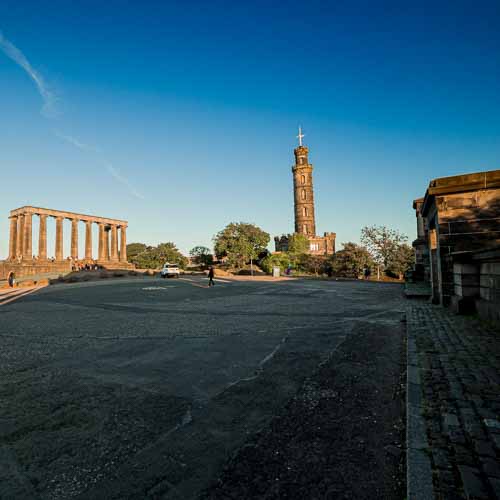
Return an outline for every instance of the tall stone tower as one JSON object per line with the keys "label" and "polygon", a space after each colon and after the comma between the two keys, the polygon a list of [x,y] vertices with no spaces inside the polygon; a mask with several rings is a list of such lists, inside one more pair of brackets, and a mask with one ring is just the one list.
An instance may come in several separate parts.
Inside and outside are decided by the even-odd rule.
{"label": "tall stone tower", "polygon": [[302,145],[303,134],[299,128],[299,146],[294,150],[295,158],[295,164],[292,168],[294,187],[295,228],[295,233],[302,233],[308,236],[316,236],[313,184],[312,175],[313,167],[308,161],[308,148]]}
{"label": "tall stone tower", "polygon": [[[305,235],[309,241],[309,248],[307,253],[319,256],[327,256],[335,253],[335,244],[336,234],[332,232],[325,232],[322,237],[316,234],[315,210],[312,173],[313,167],[308,160],[309,149],[301,143],[304,136],[299,126],[299,143],[298,147],[294,149],[295,160],[295,164],[292,168],[294,187],[295,232],[300,233]],[[290,234],[284,235],[275,237],[275,247],[277,252],[286,252],[289,248]]]}

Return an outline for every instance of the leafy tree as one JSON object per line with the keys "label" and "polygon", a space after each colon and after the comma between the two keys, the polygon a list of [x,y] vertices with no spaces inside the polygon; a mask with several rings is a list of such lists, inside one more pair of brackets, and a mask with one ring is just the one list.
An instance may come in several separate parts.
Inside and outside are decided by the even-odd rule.
{"label": "leafy tree", "polygon": [[147,247],[145,244],[141,243],[129,243],[131,244],[127,244],[127,257],[130,262],[134,258],[139,254],[145,251]]}
{"label": "leafy tree", "polygon": [[271,274],[275,266],[279,267],[282,272],[290,265],[290,260],[289,255],[285,252],[280,253],[271,254],[266,257],[260,262],[260,266],[265,273]]}
{"label": "leafy tree", "polygon": [[343,249],[335,253],[330,260],[332,271],[335,275],[345,277],[356,278],[363,274],[363,272],[366,268],[371,269],[375,264],[369,251],[364,247],[352,242],[343,243]]}
{"label": "leafy tree", "polygon": [[[136,265],[137,267],[145,269],[154,269],[162,267],[165,262],[177,263],[181,268],[185,267],[188,261],[179,251],[173,242],[168,242],[166,243],[162,243],[155,247],[146,245],[139,243],[134,243],[127,246],[127,250],[128,260]],[[129,247],[132,247],[132,256],[128,253]]]}
{"label": "leafy tree", "polygon": [[157,258],[161,261],[160,268],[165,262],[176,263],[182,268],[185,268],[188,262],[187,258],[183,256],[177,248],[175,244],[171,242],[161,243],[156,247],[156,252]]}
{"label": "leafy tree", "polygon": [[405,244],[407,240],[407,236],[401,234],[396,230],[389,229],[385,226],[365,226],[361,232],[361,241],[363,245],[365,245],[372,256],[377,266],[377,272],[378,280],[380,277],[380,271],[387,268],[389,260],[399,246]]}
{"label": "leafy tree", "polygon": [[406,243],[395,246],[388,259],[387,264],[387,272],[401,279],[403,278],[405,272],[412,268],[415,262],[415,256],[414,249]]}
{"label": "leafy tree", "polygon": [[312,255],[303,253],[298,260],[299,268],[307,273],[318,275],[326,272],[326,261],[325,257],[316,255]]}
{"label": "leafy tree", "polygon": [[237,268],[242,268],[248,261],[257,259],[260,253],[264,251],[269,242],[270,238],[269,234],[258,227],[252,224],[240,222],[241,223],[230,223],[222,230],[214,236],[214,246],[215,252],[218,258],[227,257],[228,263]]}
{"label": "leafy tree", "polygon": [[189,253],[193,261],[197,264],[201,266],[209,266],[213,264],[213,257],[210,249],[204,246],[197,246],[192,248]]}
{"label": "leafy tree", "polygon": [[307,253],[309,249],[309,241],[305,234],[299,233],[295,233],[290,235],[288,243],[288,252],[294,254],[298,255]]}

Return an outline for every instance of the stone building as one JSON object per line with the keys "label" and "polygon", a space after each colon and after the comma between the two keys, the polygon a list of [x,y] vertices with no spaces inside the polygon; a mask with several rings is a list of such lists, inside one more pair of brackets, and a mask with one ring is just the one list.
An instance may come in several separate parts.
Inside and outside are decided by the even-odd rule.
{"label": "stone building", "polygon": [[486,317],[500,320],[500,170],[496,170],[436,179],[431,181],[424,197],[413,202],[417,218],[417,238],[413,243],[416,253],[416,262],[415,275],[429,282],[432,292],[432,302],[452,307],[457,312],[477,312]]}
{"label": "stone building", "polygon": [[[316,235],[315,211],[313,181],[313,166],[309,162],[308,157],[309,149],[301,143],[304,136],[299,127],[299,146],[294,149],[295,163],[292,167],[294,196],[295,233],[300,233],[305,235],[309,241],[309,254],[323,256],[335,254],[335,242],[336,234],[331,232],[325,232],[323,236]],[[275,247],[276,251],[288,251],[289,235],[283,235],[279,237],[275,237]]]}
{"label": "stone building", "polygon": [[[126,241],[127,221],[94,216],[30,206],[24,206],[10,212],[10,218],[9,255],[6,261],[0,262],[0,279],[5,279],[12,271],[19,277],[50,273],[61,273],[70,272],[74,263],[96,263],[105,268],[134,268],[127,260]],[[47,258],[47,218],[55,218],[55,258]],[[65,256],[63,250],[63,223],[66,219],[71,221],[71,255]],[[81,257],[78,254],[79,222],[85,223],[85,255]],[[98,255],[96,260],[92,252],[92,225],[97,223],[99,230]],[[33,249],[33,217],[39,217],[38,249]]]}
{"label": "stone building", "polygon": [[415,266],[413,274],[413,278],[417,280],[429,282],[430,278],[430,266],[428,244],[428,233],[422,213],[422,206],[425,198],[420,198],[413,201],[413,209],[415,210],[417,219],[417,239],[413,241],[412,245],[415,251]]}

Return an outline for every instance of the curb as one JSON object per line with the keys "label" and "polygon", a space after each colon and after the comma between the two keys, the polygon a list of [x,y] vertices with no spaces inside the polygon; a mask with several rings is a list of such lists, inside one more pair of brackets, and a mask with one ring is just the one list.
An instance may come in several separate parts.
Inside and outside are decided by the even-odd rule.
{"label": "curb", "polygon": [[432,470],[426,431],[426,424],[422,414],[423,407],[422,400],[422,388],[414,328],[409,320],[407,311],[407,364],[406,421],[407,481],[407,500],[431,500],[435,499],[432,478]]}

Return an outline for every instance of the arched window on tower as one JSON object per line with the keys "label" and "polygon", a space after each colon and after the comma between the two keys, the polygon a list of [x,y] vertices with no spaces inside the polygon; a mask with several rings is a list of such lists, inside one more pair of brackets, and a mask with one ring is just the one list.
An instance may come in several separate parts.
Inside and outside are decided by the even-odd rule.
{"label": "arched window on tower", "polygon": [[305,163],[305,158],[303,157],[299,157],[299,164],[302,165]]}
{"label": "arched window on tower", "polygon": [[303,228],[303,233],[306,234],[307,234],[307,225],[304,225]]}
{"label": "arched window on tower", "polygon": [[308,209],[307,207],[303,207],[303,215],[307,217],[308,215]]}
{"label": "arched window on tower", "polygon": [[305,175],[302,175],[301,178],[301,184],[305,184],[306,180],[306,179]]}
{"label": "arched window on tower", "polygon": [[303,189],[301,193],[301,196],[302,200],[306,200],[306,191]]}

